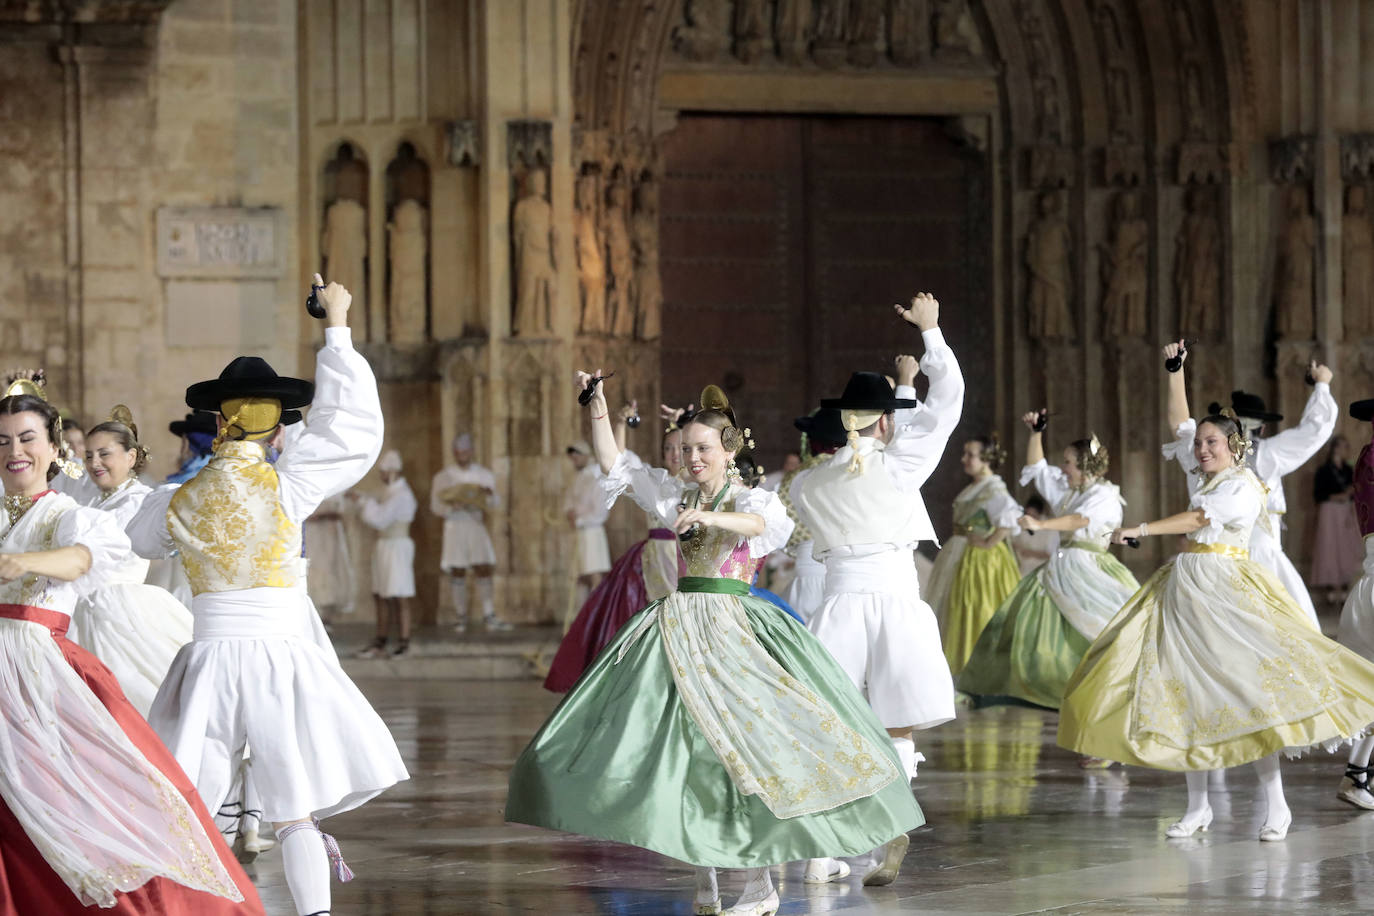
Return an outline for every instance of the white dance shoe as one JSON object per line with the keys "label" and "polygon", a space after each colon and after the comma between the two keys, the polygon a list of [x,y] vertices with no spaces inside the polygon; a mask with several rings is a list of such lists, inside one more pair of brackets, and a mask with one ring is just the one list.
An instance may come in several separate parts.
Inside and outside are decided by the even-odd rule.
{"label": "white dance shoe", "polygon": [[1175,839],[1191,837],[1198,832],[1207,832],[1213,819],[1213,813],[1210,806],[1197,815],[1185,815],[1182,819],[1170,825],[1165,832],[1166,837]]}
{"label": "white dance shoe", "polygon": [[901,864],[908,850],[910,841],[906,834],[900,834],[883,846],[878,861],[865,875],[862,882],[864,886],[872,887],[889,885],[895,880],[900,870]]}
{"label": "white dance shoe", "polygon": [[849,865],[842,860],[831,858],[815,858],[807,861],[803,879],[805,884],[812,885],[826,884],[847,878],[851,872]]}
{"label": "white dance shoe", "polygon": [[1266,824],[1260,828],[1258,839],[1262,842],[1277,842],[1285,840],[1292,821],[1291,811],[1287,811],[1280,822],[1274,825]]}
{"label": "white dance shoe", "polygon": [[[1364,768],[1347,766],[1346,773],[1341,780],[1337,797],[1342,800],[1361,809],[1374,810],[1374,794],[1370,793],[1367,778],[1367,772]],[[1352,770],[1356,773],[1366,777],[1363,781],[1357,780],[1352,774]]]}
{"label": "white dance shoe", "polygon": [[270,836],[262,836],[257,829],[245,829],[242,833],[243,847],[245,851],[255,854],[259,854],[269,851],[277,845],[275,840]]}
{"label": "white dance shoe", "polygon": [[752,902],[738,902],[725,910],[723,916],[774,916],[780,906],[780,900],[775,888],[765,898]]}

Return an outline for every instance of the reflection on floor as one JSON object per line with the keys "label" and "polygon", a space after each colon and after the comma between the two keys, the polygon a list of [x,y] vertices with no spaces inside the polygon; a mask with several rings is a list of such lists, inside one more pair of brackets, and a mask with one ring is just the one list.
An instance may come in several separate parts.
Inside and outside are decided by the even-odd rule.
{"label": "reflection on floor", "polygon": [[[795,862],[781,871],[782,914],[827,913],[1013,914],[1049,911],[1062,913],[1327,914],[1374,912],[1374,818],[1334,798],[1345,760],[1321,756],[1285,763],[1284,776],[1295,821],[1286,843],[1257,843],[1263,812],[1256,809],[1255,778],[1247,768],[1231,772],[1228,792],[1212,795],[1216,819],[1210,832],[1189,840],[1165,841],[1162,830],[1182,813],[1185,793],[1181,775],[1142,770],[1082,771],[1073,756],[1054,745],[1055,714],[1020,708],[997,707],[963,713],[958,720],[924,735],[919,747],[927,757],[914,788],[930,824],[916,832],[903,874],[890,888],[863,889],[857,876],[840,885],[806,887]],[[364,807],[328,821],[358,879],[335,889],[335,916],[418,916],[422,914],[690,914],[691,878],[688,868],[641,850],[502,823],[508,767],[557,701],[532,681],[412,681],[380,679],[358,682],[393,729],[414,778]],[[256,862],[254,874],[270,914],[293,914],[277,851]],[[728,903],[743,879],[727,872],[722,885]]]}

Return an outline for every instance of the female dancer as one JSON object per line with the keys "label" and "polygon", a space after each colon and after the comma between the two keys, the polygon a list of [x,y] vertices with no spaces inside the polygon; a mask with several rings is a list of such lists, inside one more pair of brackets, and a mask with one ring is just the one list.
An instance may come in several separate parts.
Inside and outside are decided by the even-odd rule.
{"label": "female dancer", "polygon": [[1359,530],[1353,506],[1350,500],[1353,480],[1353,469],[1349,460],[1349,443],[1343,435],[1336,435],[1331,441],[1326,460],[1317,470],[1314,479],[1314,500],[1318,507],[1312,554],[1311,576],[1308,581],[1313,588],[1325,588],[1327,604],[1334,604],[1338,594],[1337,590],[1347,588],[1360,574],[1362,553]]}
{"label": "female dancer", "polygon": [[[131,703],[145,718],[176,653],[192,638],[193,619],[189,610],[165,589],[144,584],[150,562],[129,552],[119,564],[117,572],[79,602],[72,618],[72,640],[95,654],[114,674]],[[128,524],[152,489],[137,477],[147,463],[148,451],[138,441],[137,428],[127,407],[118,404],[111,413],[111,419],[96,426],[86,434],[86,470],[99,491],[93,507],[112,513],[121,530]]]}
{"label": "female dancer", "polygon": [[661,471],[635,467],[616,446],[599,380],[578,372],[578,389],[597,384],[591,402],[594,450],[612,485],[629,488],[636,502],[678,533],[686,572],[675,591],[631,619],[573,689],[517,760],[510,781],[506,819],[638,845],[697,865],[696,914],[720,913],[715,867],[748,868],[745,892],[728,913],[749,916],[775,913],[779,904],[768,866],[797,859],[865,853],[924,822],[886,734],[841,669],[802,625],[748,594],[748,583],[767,554],[784,543],[793,528],[775,494],[733,484],[727,470],[744,437],[725,398],[714,386],[703,393],[703,409],[683,429],[683,456],[690,483]]}
{"label": "female dancer", "polygon": [[[625,623],[648,603],[664,598],[676,587],[679,571],[676,537],[671,528],[661,527],[651,512],[648,538],[630,547],[615,563],[610,572],[591,593],[561,642],[543,685],[552,692],[565,692],[571,688]],[[670,477],[678,477],[682,469],[680,420],[687,412],[665,408],[666,427],[661,442],[662,466]],[[614,430],[615,442],[628,466],[639,472],[645,468],[637,455],[625,448],[627,419],[638,414],[634,403],[622,407]],[[617,495],[625,489],[622,485],[610,485]]]}
{"label": "female dancer", "polygon": [[64,636],[76,602],[117,576],[130,547],[113,514],[83,507],[48,486],[62,459],[59,416],[31,381],[0,400],[0,479],[3,483],[5,512],[0,520],[0,744],[6,748],[6,763],[0,767],[0,912],[7,914],[78,914],[97,906],[118,914],[263,914],[258,895],[222,840],[185,774],[125,696],[108,668]]}
{"label": "female dancer", "polygon": [[[1056,530],[1066,539],[1043,566],[1022,580],[985,627],[956,686],[972,695],[1009,696],[1050,708],[1059,708],[1068,679],[1091,643],[1139,586],[1134,577],[1106,548],[1112,530],[1121,523],[1123,502],[1117,486],[1103,479],[1109,464],[1107,449],[1094,437],[1078,440],[1063,450],[1059,468],[1050,468],[1044,457],[1042,433],[1046,411],[1030,412],[1022,418],[1031,431],[1021,485],[1033,482],[1057,517],[1041,521],[1024,515],[1018,523],[1027,530]],[[1089,760],[1085,765],[1106,763]]]}
{"label": "female dancer", "polygon": [[[1374,665],[1319,633],[1274,574],[1247,556],[1252,527],[1270,525],[1262,482],[1243,463],[1252,443],[1228,409],[1225,415],[1210,415],[1197,425],[1189,510],[1167,518],[1114,532],[1113,541],[1157,535],[1186,535],[1190,544],[1147,581],[1094,643],[1073,676],[1061,710],[1058,743],[1076,751],[1138,765],[1187,772],[1188,806],[1185,815],[1166,830],[1167,837],[1187,837],[1211,824],[1207,771],[1254,762],[1268,809],[1259,840],[1284,840],[1292,820],[1282,789],[1277,751],[1339,741],[1359,735],[1374,719]],[[1170,376],[1171,410],[1186,400],[1180,374]]]}
{"label": "female dancer", "polygon": [[936,559],[926,596],[942,625],[944,650],[952,675],[958,677],[986,624],[1020,581],[1019,569],[1008,538],[1019,531],[1020,507],[1010,495],[1002,478],[996,473],[1006,455],[994,435],[974,437],[964,444],[960,466],[973,482],[958,494],[954,502],[954,535],[944,543]]}
{"label": "female dancer", "polygon": [[[1374,661],[1374,539],[1369,536],[1374,533],[1374,440],[1364,446],[1358,457],[1353,474],[1353,504],[1360,532],[1364,537],[1364,556],[1363,573],[1353,586],[1345,601],[1339,622],[1338,641],[1367,660]],[[1338,788],[1338,798],[1361,809],[1374,810],[1374,793],[1369,781],[1374,769],[1370,766],[1371,754],[1374,750],[1374,734],[1355,742],[1351,750],[1346,768]],[[1351,403],[1349,410],[1351,417],[1365,423],[1374,422],[1374,399]]]}

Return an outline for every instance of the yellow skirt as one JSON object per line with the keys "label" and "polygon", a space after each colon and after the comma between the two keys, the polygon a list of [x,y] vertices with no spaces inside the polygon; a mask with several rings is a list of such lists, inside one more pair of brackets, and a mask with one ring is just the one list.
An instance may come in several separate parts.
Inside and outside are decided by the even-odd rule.
{"label": "yellow skirt", "polygon": [[957,676],[966,664],[982,632],[999,607],[1016,587],[1020,579],[1020,570],[1010,544],[1004,539],[992,548],[983,548],[967,545],[960,556],[944,609],[943,620],[944,630],[943,647],[952,675]]}
{"label": "yellow skirt", "polygon": [[1071,678],[1061,710],[1058,743],[1079,753],[1141,766],[1180,771],[1226,768],[1256,760],[1283,749],[1299,749],[1355,737],[1374,722],[1374,665],[1319,633],[1270,571],[1249,560],[1213,553],[1183,553],[1156,572],[1122,609],[1088,651]]}

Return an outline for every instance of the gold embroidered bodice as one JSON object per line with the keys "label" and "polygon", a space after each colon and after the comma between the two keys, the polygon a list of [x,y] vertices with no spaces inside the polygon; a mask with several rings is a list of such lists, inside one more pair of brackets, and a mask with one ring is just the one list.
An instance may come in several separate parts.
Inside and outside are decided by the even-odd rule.
{"label": "gold embroidered bodice", "polygon": [[[680,542],[686,576],[717,578],[733,578],[751,584],[763,559],[751,559],[748,539],[736,533],[715,527],[700,526],[693,538]],[[717,511],[736,512],[734,486],[717,507]]]}
{"label": "gold embroidered bodice", "polygon": [[302,579],[301,528],[285,515],[280,502],[278,476],[258,443],[243,441],[223,442],[207,466],[177,491],[170,503],[167,522],[169,532],[176,542],[193,594],[260,587],[292,587]]}

